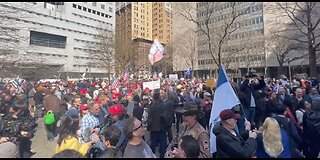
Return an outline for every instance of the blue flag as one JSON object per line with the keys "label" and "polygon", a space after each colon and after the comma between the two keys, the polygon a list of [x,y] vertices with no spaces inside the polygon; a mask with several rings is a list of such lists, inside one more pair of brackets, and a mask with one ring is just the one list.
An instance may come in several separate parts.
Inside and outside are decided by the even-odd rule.
{"label": "blue flag", "polygon": [[185,76],[187,77],[191,76],[191,67],[187,67],[189,68],[186,70]]}
{"label": "blue flag", "polygon": [[219,69],[219,75],[216,88],[214,95],[213,103],[211,112],[209,124],[210,128],[210,147],[211,153],[217,152],[216,151],[216,136],[212,133],[212,129],[213,129],[215,124],[217,124],[220,120],[219,116],[220,112],[226,109],[230,109],[235,106],[239,104],[240,104],[240,102],[233,89],[229,81],[225,70],[223,65],[221,65]]}

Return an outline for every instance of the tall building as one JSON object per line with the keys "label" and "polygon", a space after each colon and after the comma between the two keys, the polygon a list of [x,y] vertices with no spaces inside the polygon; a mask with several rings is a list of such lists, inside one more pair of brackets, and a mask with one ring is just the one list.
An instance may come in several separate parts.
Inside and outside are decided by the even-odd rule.
{"label": "tall building", "polygon": [[173,30],[173,38],[172,42],[173,54],[173,70],[178,73],[179,77],[184,77],[185,71],[189,67],[193,70],[198,69],[197,64],[197,32],[196,34],[197,28],[197,24],[187,19],[183,15],[185,10],[190,10],[195,9],[190,13],[192,17],[196,17],[196,2],[177,2],[172,4],[173,16],[172,22]]}
{"label": "tall building", "polygon": [[[115,48],[117,68],[121,69],[130,64],[133,69],[137,69],[144,68],[150,70],[151,66],[146,58],[141,58],[141,56],[146,57],[148,56],[149,50],[151,48],[141,47],[142,45],[137,45],[142,43],[148,46],[151,45],[155,37],[160,40],[159,41],[165,45],[170,44],[172,36],[172,28],[171,24],[172,22],[171,7],[171,3],[165,2],[116,2],[116,30],[115,34],[116,39]],[[123,72],[120,69],[118,72],[119,73]]]}
{"label": "tall building", "polygon": [[[88,44],[93,44],[98,43],[94,37],[100,36],[99,32],[103,31],[114,32],[115,24],[115,3],[109,2],[17,2],[1,2],[0,7],[6,10],[13,10],[22,16],[6,15],[6,18],[12,21],[21,36],[27,37],[27,40],[22,42],[21,46],[25,49],[19,51],[19,55],[24,55],[35,58],[40,63],[44,65],[51,65],[58,66],[56,71],[60,72],[62,77],[77,78],[82,77],[79,75],[86,73],[86,77],[95,77],[105,77],[106,69],[94,63],[95,59],[90,56],[91,49],[87,48]],[[54,78],[52,74],[47,77],[41,77],[44,78]]]}
{"label": "tall building", "polygon": [[[237,17],[228,30],[231,34],[227,34],[222,46],[221,47],[221,59],[223,63],[230,72],[234,72],[239,75],[242,75],[253,69],[260,73],[266,73],[274,77],[277,76],[277,72],[279,64],[276,59],[270,48],[279,45],[277,44],[272,44],[275,46],[269,46],[273,39],[268,38],[272,32],[288,27],[288,24],[291,22],[289,18],[280,13],[280,9],[275,9],[274,3],[258,2],[197,2],[197,21],[199,22],[198,31],[201,27],[205,28],[208,23],[212,44],[216,55],[219,40],[223,32],[224,27],[222,27],[234,17],[234,15],[241,14],[241,16]],[[198,32],[198,46],[197,67],[200,77],[208,76],[212,70],[217,69],[208,47],[208,38],[204,32]],[[300,61],[299,59],[290,65],[299,65]],[[295,54],[302,54],[301,51]],[[234,3],[234,11],[232,8]]]}

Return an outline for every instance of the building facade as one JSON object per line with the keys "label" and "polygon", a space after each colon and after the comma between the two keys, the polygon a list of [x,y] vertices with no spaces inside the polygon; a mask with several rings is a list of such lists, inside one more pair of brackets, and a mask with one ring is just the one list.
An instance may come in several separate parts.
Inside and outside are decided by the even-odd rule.
{"label": "building facade", "polygon": [[[146,45],[140,45],[143,44],[148,44],[156,38],[160,40],[159,41],[167,46],[171,43],[172,35],[172,16],[171,3],[167,2],[116,2],[116,28],[115,37],[116,41],[115,45],[116,61],[118,60],[117,67],[118,68],[123,70],[129,63],[134,70],[141,69],[141,66],[136,64],[146,64],[142,68],[146,69],[151,68],[150,63],[146,62],[147,58],[151,45],[145,48]],[[138,55],[143,55],[146,57],[141,57],[137,55],[138,53],[132,51],[144,52]],[[119,73],[123,72],[120,69],[118,72]],[[166,54],[170,54],[168,51]]]}
{"label": "building facade", "polygon": [[[256,70],[257,72],[267,74],[273,77],[276,77],[278,72],[279,64],[273,50],[282,42],[277,42],[273,44],[274,39],[269,35],[276,32],[287,28],[292,21],[286,16],[284,14],[281,10],[276,8],[275,3],[257,2],[197,2],[197,22],[199,22],[198,31],[208,26],[209,29],[204,32],[198,32],[198,54],[197,58],[198,64],[197,69],[200,74],[200,77],[205,77],[211,74],[212,71],[217,69],[218,67],[213,58],[211,52],[218,59],[217,53],[221,53],[221,61],[229,71],[229,72],[239,76],[252,70]],[[308,61],[304,59],[292,61],[291,66],[300,66],[303,60],[304,65],[308,65]],[[304,51],[291,51],[292,53],[288,58],[303,54]],[[209,50],[208,38],[207,33],[210,34],[212,49]],[[226,24],[230,24],[225,35],[224,32],[226,28]],[[288,67],[288,62],[283,65]]]}
{"label": "building facade", "polygon": [[18,2],[0,2],[1,8],[15,10],[23,16],[8,16],[9,19],[12,20],[18,29],[20,34],[27,38],[27,40],[22,42],[21,46],[25,48],[18,53],[37,59],[41,64],[62,66],[58,70],[64,77],[69,76],[69,78],[79,78],[82,74],[86,73],[86,77],[90,76],[105,77],[106,69],[94,63],[95,59],[89,56],[92,51],[87,47],[88,44],[93,45],[98,42],[95,39],[101,31],[110,32],[114,32],[115,24],[115,3],[109,2]]}

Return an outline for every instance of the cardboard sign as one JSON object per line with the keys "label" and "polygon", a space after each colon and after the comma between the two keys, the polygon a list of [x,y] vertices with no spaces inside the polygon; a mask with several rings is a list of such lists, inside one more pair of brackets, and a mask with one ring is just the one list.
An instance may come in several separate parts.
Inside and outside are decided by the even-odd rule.
{"label": "cardboard sign", "polygon": [[178,74],[169,74],[169,79],[172,80],[178,80]]}
{"label": "cardboard sign", "polygon": [[159,89],[160,87],[160,80],[157,81],[143,82],[143,91],[145,88],[149,88],[151,90],[155,89]]}
{"label": "cardboard sign", "polygon": [[205,83],[206,85],[207,86],[211,88],[213,88],[215,85],[215,81],[212,79],[207,79]]}

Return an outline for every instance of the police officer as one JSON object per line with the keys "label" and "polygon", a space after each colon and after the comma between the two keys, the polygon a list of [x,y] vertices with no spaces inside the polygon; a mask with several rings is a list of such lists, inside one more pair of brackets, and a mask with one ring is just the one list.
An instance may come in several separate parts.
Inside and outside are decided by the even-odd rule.
{"label": "police officer", "polygon": [[169,145],[167,149],[166,157],[175,157],[174,153],[171,151],[178,146],[178,141],[179,143],[182,136],[186,135],[192,135],[199,143],[201,151],[199,158],[209,158],[211,157],[210,150],[209,145],[210,147],[209,135],[207,131],[199,124],[196,117],[198,113],[199,112],[198,107],[195,103],[185,103],[183,108],[182,110],[178,110],[176,111],[182,113],[183,122],[179,127],[179,132],[176,139],[173,140]]}

